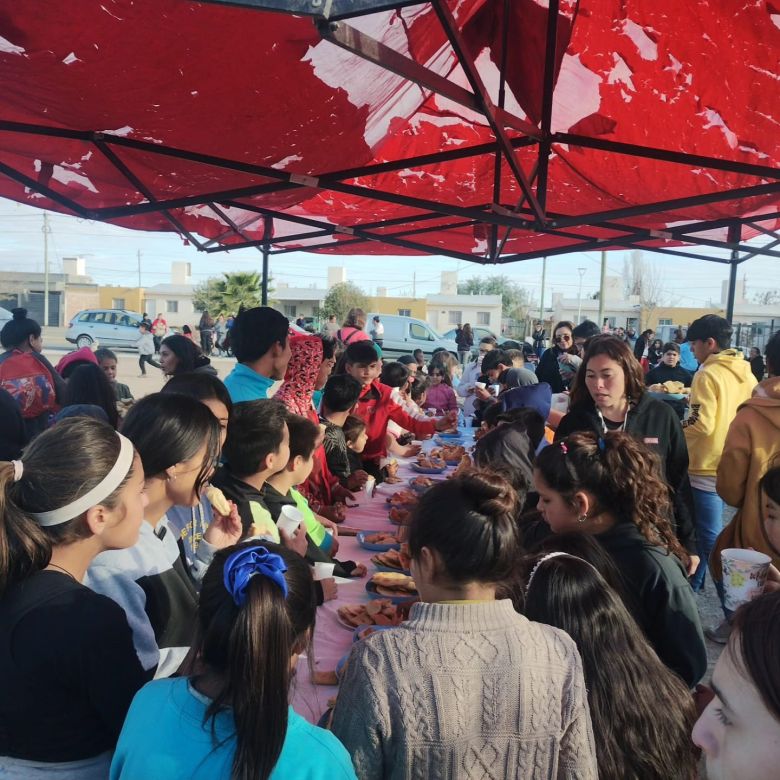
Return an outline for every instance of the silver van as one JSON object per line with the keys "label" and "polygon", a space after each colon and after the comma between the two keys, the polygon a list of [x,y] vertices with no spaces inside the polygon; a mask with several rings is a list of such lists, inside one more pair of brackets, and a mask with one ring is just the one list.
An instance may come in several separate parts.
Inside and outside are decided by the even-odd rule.
{"label": "silver van", "polygon": [[427,323],[419,319],[397,315],[387,315],[375,312],[371,312],[366,315],[367,319],[364,331],[369,334],[373,326],[373,316],[379,316],[384,328],[384,335],[382,350],[384,357],[393,359],[406,355],[410,355],[417,349],[421,349],[428,360],[431,356],[434,350],[442,347],[457,357],[457,346],[454,340],[444,339]]}

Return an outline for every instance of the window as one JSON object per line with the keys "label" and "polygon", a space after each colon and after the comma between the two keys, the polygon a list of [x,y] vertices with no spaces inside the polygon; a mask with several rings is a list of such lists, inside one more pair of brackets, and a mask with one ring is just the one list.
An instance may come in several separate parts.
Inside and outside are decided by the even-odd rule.
{"label": "window", "polygon": [[138,328],[140,324],[140,321],[125,314],[118,317],[116,324],[120,326],[125,327]]}
{"label": "window", "polygon": [[112,309],[125,309],[125,298],[116,298],[112,300]]}
{"label": "window", "polygon": [[297,306],[294,304],[283,304],[283,314],[287,317],[297,317]]}
{"label": "window", "polygon": [[166,311],[169,313],[178,313],[179,307],[178,309],[179,304],[179,300],[166,300]]}
{"label": "window", "polygon": [[[92,323],[103,323],[107,321],[106,318],[107,312],[101,311],[91,312],[86,316],[86,321]],[[111,321],[109,315],[108,321]]]}
{"label": "window", "polygon": [[410,317],[411,315],[411,310],[409,309],[398,309],[398,314],[399,316]]}
{"label": "window", "polygon": [[432,341],[433,338],[425,327],[416,323],[410,323],[410,334],[411,338],[417,340]]}
{"label": "window", "polygon": [[476,325],[490,325],[490,312],[476,312]]}
{"label": "window", "polygon": [[457,325],[462,323],[462,311],[454,311],[450,310],[448,314],[448,320],[449,324],[453,325]]}
{"label": "window", "polygon": [[673,323],[672,319],[666,318],[661,318],[658,322],[659,327],[660,326],[669,326],[673,325]]}

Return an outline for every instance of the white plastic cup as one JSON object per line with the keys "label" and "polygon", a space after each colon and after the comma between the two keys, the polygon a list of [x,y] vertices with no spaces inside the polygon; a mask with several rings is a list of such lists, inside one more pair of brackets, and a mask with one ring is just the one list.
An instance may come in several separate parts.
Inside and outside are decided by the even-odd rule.
{"label": "white plastic cup", "polygon": [[318,581],[330,578],[334,576],[335,563],[315,562],[314,565],[314,570],[313,577],[315,581]]}
{"label": "white plastic cup", "polygon": [[501,384],[493,384],[490,388],[491,391],[494,396],[498,397],[500,393],[501,388]]}
{"label": "white plastic cup", "polygon": [[487,386],[488,385],[484,382],[476,382],[475,385],[476,388],[481,390],[485,390]]}
{"label": "white plastic cup", "polygon": [[727,609],[732,611],[762,594],[765,584],[771,559],[768,555],[757,551],[734,548],[723,549],[721,555],[723,572],[724,604]]}
{"label": "white plastic cup", "polygon": [[376,480],[373,476],[369,476],[365,483],[364,488],[365,494],[368,499],[372,498],[374,489],[376,484]]}
{"label": "white plastic cup", "polygon": [[292,537],[300,525],[303,521],[303,515],[298,509],[289,505],[285,505],[282,509],[279,517],[277,521],[277,525],[278,529],[283,530],[288,536]]}

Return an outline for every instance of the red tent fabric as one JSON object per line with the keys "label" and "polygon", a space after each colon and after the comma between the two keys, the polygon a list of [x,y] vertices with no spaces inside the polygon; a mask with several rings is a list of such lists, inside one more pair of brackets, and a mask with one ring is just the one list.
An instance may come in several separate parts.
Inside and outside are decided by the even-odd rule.
{"label": "red tent fabric", "polygon": [[184,0],[27,0],[0,4],[0,74],[4,86],[0,117],[0,196],[144,230],[174,230],[213,250],[270,238],[277,248],[360,254],[448,253],[479,261],[516,258],[600,246],[669,246],[683,241],[723,243],[729,221],[739,217],[742,239],[756,233],[747,221],[773,231],[780,211],[780,6],[774,1],[682,4],[668,0],[562,0],[556,20],[552,109],[546,127],[544,94],[549,9],[546,0],[512,0],[506,17],[504,0],[440,0],[456,26],[449,35],[433,2],[339,20],[338,31],[355,30],[471,94],[473,86],[465,72],[472,64],[495,105],[505,75],[503,128],[526,178],[533,179],[547,142],[550,154],[545,183],[533,182],[545,219],[536,216],[503,152],[497,186],[494,168],[499,142],[484,113],[369,61],[323,37],[311,17]]}

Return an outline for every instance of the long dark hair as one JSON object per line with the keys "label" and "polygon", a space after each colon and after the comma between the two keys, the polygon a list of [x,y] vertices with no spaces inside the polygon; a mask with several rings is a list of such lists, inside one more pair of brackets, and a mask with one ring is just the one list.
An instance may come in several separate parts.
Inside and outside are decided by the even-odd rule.
{"label": "long dark hair", "polygon": [[519,507],[517,493],[506,480],[490,471],[475,469],[461,476],[437,484],[423,495],[414,510],[409,528],[409,545],[412,559],[418,558],[423,547],[438,551],[445,569],[441,576],[454,583],[474,581],[489,583],[501,582],[508,579],[521,552],[519,533],[514,520]]}
{"label": "long dark hair", "polygon": [[538,556],[528,564],[537,565],[526,595],[525,613],[528,619],[563,629],[577,644],[581,657],[595,739],[599,776],[607,780],[638,778],[645,780],[667,780],[672,766],[675,777],[692,778],[696,776],[697,753],[689,736],[697,716],[693,700],[684,682],[661,662],[618,595],[590,563],[569,555],[559,555],[540,562],[544,556]]}
{"label": "long dark hair", "polygon": [[[224,685],[206,710],[206,723],[210,720],[213,737],[217,713],[231,711],[235,724],[236,747],[231,776],[234,780],[267,780],[277,763],[286,737],[288,717],[288,692],[292,675],[290,667],[291,656],[306,649],[315,625],[316,602],[311,570],[303,558],[279,545],[263,541],[262,545],[268,552],[281,556],[287,567],[284,577],[288,587],[287,598],[276,583],[261,574],[249,579],[244,606],[238,607],[224,585],[224,565],[229,556],[241,549],[259,546],[258,542],[248,542],[218,551],[203,580],[198,612],[198,634],[195,644],[200,660],[209,672],[213,672]],[[197,688],[198,675],[192,679]]]}
{"label": "long dark hair", "polygon": [[605,355],[620,365],[624,376],[626,396],[630,402],[637,403],[646,392],[643,369],[627,343],[615,336],[605,334],[592,337],[589,341],[581,364],[570,393],[570,402],[571,408],[580,407],[594,408],[594,401],[586,385],[585,380],[589,360],[598,355]]}
{"label": "long dark hair", "polygon": [[[54,526],[41,527],[28,514],[51,511],[74,501],[98,485],[114,465],[119,454],[120,441],[115,431],[105,423],[91,418],[68,418],[36,437],[22,452],[23,472],[19,481],[14,481],[14,466],[8,462],[0,462],[0,596],[12,584],[48,566],[53,546],[71,543],[92,536],[84,515]],[[99,503],[111,510],[117,506],[119,495],[132,473],[132,469],[112,494]]]}
{"label": "long dark hair", "polygon": [[85,363],[76,367],[71,374],[67,382],[64,405],[91,404],[102,408],[105,412],[112,427],[117,428],[119,420],[115,392],[105,373],[97,364]]}
{"label": "long dark hair", "polygon": [[775,556],[780,554],[780,551],[776,550],[769,537],[766,530],[766,518],[762,493],[776,503],[780,504],[780,465],[775,465],[777,460],[773,460],[771,466],[760,479],[757,486],[759,515],[762,532],[766,541]]}
{"label": "long dark hair", "polygon": [[176,334],[167,337],[161,342],[161,346],[165,346],[173,352],[178,361],[174,371],[174,375],[191,372],[200,367],[205,365],[209,365],[210,361],[204,356],[200,348],[189,339],[181,335]]}
{"label": "long dark hair", "polygon": [[573,506],[575,493],[587,490],[596,500],[595,514],[608,511],[619,522],[634,523],[648,542],[664,547],[687,565],[689,558],[677,539],[669,520],[672,514],[668,488],[663,477],[659,457],[629,434],[622,432],[610,432],[603,438],[592,432],[579,432],[571,435],[561,442],[545,448],[538,455],[535,465],[548,485]]}
{"label": "long dark hair", "polygon": [[195,484],[195,492],[200,493],[204,486],[220,452],[220,427],[216,418],[205,405],[191,397],[174,393],[169,394],[156,393],[146,396],[134,404],[125,418],[122,431],[134,444],[141,458],[146,478],[162,475],[171,466],[194,457],[205,443],[206,451],[202,465]]}
{"label": "long dark hair", "polygon": [[206,401],[215,400],[221,402],[226,408],[230,415],[233,404],[227,389],[220,379],[210,373],[177,373],[170,378],[160,391],[165,394],[177,393],[188,396],[200,401]]}

